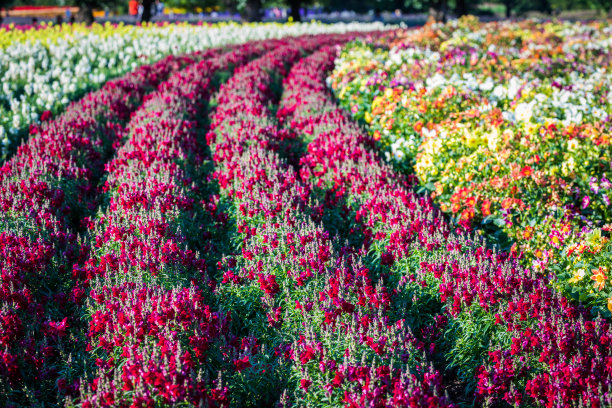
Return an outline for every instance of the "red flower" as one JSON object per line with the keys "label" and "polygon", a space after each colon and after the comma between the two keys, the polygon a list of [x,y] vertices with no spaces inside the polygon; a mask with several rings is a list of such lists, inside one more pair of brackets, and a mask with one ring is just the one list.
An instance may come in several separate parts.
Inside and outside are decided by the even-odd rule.
{"label": "red flower", "polygon": [[246,354],[243,358],[234,360],[233,363],[235,367],[236,371],[240,372],[241,371],[248,368],[252,367],[252,366],[247,355]]}
{"label": "red flower", "polygon": [[305,392],[309,392],[308,391],[309,386],[312,384],[312,381],[305,379],[301,379],[300,382],[300,388],[302,388]]}

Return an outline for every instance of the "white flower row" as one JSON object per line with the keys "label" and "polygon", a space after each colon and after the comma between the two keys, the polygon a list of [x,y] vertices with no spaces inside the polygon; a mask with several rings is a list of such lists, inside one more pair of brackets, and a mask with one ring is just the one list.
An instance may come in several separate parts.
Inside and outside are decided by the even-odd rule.
{"label": "white flower row", "polygon": [[66,36],[12,44],[0,51],[0,137],[4,155],[9,147],[13,147],[26,135],[29,124],[38,122],[41,113],[47,110],[58,112],[71,101],[92,89],[98,88],[109,79],[127,73],[140,65],[158,60],[170,54],[181,54],[218,46],[264,39],[307,34],[336,33],[377,30],[384,27],[379,23],[359,23],[327,25],[315,23],[285,25],[275,24],[243,25],[233,24],[219,26],[173,25],[158,27],[123,29],[114,34],[108,34],[109,26],[101,36],[99,31],[75,32]]}

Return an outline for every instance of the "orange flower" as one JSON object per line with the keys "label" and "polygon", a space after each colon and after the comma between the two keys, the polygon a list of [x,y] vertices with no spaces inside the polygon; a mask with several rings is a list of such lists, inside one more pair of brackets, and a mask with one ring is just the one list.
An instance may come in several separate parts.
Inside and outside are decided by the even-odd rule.
{"label": "orange flower", "polygon": [[532,239],[534,231],[534,227],[530,226],[527,226],[523,234],[523,238],[526,240]]}
{"label": "orange flower", "polygon": [[508,210],[506,209],[510,209],[513,205],[513,201],[512,198],[505,198],[502,202],[502,208]]}
{"label": "orange flower", "polygon": [[484,201],[481,208],[482,213],[484,217],[491,215],[491,211],[490,206],[491,208],[491,202],[488,200],[484,200]]}
{"label": "orange flower", "polygon": [[591,278],[594,282],[594,288],[599,290],[600,292],[604,288],[607,277],[604,272],[608,269],[605,268],[600,266],[598,269],[592,269],[593,275]]}
{"label": "orange flower", "polygon": [[610,311],[612,311],[612,297],[608,299],[607,306]]}
{"label": "orange flower", "polygon": [[394,120],[394,118],[390,118],[387,122],[385,126],[385,127],[387,130],[391,130],[393,126],[395,118]]}
{"label": "orange flower", "polygon": [[373,134],[373,137],[375,141],[376,141],[380,140],[381,136],[380,131],[376,130]]}
{"label": "orange flower", "polygon": [[461,217],[462,220],[466,220],[467,221],[471,220],[474,216],[474,210],[470,208],[471,209],[466,209],[462,212]]}

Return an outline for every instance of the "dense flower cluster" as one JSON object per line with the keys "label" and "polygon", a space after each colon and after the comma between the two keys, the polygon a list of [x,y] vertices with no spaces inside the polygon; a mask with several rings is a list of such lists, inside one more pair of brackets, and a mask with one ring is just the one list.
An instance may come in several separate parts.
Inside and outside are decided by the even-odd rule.
{"label": "dense flower cluster", "polygon": [[29,125],[45,120],[49,112],[57,115],[72,101],[82,96],[91,89],[97,89],[107,81],[134,69],[143,64],[151,63],[171,54],[175,55],[233,43],[240,43],[251,40],[319,33],[369,30],[377,28],[375,24],[325,25],[314,23],[286,25],[274,24],[245,25],[229,24],[207,25],[173,24],[153,24],[140,26],[111,24],[87,26],[76,24],[56,26],[34,27],[18,30],[0,27],[0,138],[1,145],[0,159],[13,152],[22,139],[26,137]]}
{"label": "dense flower cluster", "polygon": [[[352,249],[348,247],[338,248],[330,235],[317,220],[317,214],[311,203],[314,198],[308,185],[302,183],[294,169],[280,158],[297,147],[288,129],[278,129],[268,105],[278,97],[273,90],[290,65],[301,57],[303,52],[325,44],[321,38],[283,47],[244,67],[222,88],[209,139],[214,145],[218,179],[223,192],[233,199],[236,223],[243,242],[238,255],[224,259],[219,297],[228,309],[235,311],[234,320],[245,334],[255,335],[269,350],[260,349],[241,360],[240,369],[248,368],[252,375],[240,379],[247,384],[240,387],[257,390],[254,405],[270,404],[281,393],[281,404],[320,405],[439,406],[447,404],[440,390],[441,376],[422,359],[423,347],[402,320],[393,321],[385,314],[390,305],[386,288],[377,286]],[[305,90],[299,79],[308,63],[307,59],[292,70],[281,100],[279,114],[296,94]],[[261,381],[254,374],[264,375],[267,368],[278,386],[273,389],[260,387]],[[327,42],[337,42],[342,38],[329,38]]]}
{"label": "dense flower cluster", "polygon": [[[324,404],[323,390],[333,397],[336,387],[344,391],[342,402],[346,406],[451,406],[449,400],[443,395],[442,377],[427,361],[426,355],[433,351],[430,346],[413,335],[403,310],[395,310],[394,299],[395,291],[389,282],[364,265],[361,259],[367,252],[369,246],[342,245],[332,240],[329,246],[339,248],[330,252],[339,270],[329,277],[324,291],[319,291],[318,305],[324,313],[320,328],[313,316],[306,325],[308,335],[300,338],[293,346],[301,352],[296,356],[302,364],[299,368],[301,388],[306,392],[304,403]],[[350,204],[341,202],[347,191],[346,177],[358,176],[357,172],[350,170],[352,160],[356,159],[364,153],[363,147],[352,150],[359,137],[343,113],[332,101],[325,84],[325,77],[332,67],[336,49],[329,46],[301,61],[294,67],[284,83],[285,89],[277,115],[298,143],[305,144],[306,153],[299,162],[299,177],[316,200],[310,218],[321,221],[328,229],[335,219],[336,224],[349,222]],[[345,234],[363,236],[363,229],[357,224],[349,232],[335,227],[338,239]],[[393,264],[393,255],[384,252],[379,264],[388,265]],[[328,141],[335,138],[349,145],[341,148]],[[333,170],[337,166],[351,173],[346,175]],[[362,364],[352,362],[348,358],[356,355]],[[309,308],[299,305],[302,312],[314,313]],[[330,174],[330,180],[324,180],[324,174]]]}
{"label": "dense flower cluster", "polygon": [[79,396],[81,406],[150,405],[159,402],[172,405],[184,401],[212,406],[227,404],[228,389],[202,373],[211,369],[207,351],[214,342],[217,349],[225,343],[218,339],[225,335],[227,316],[211,311],[199,286],[207,284],[206,261],[190,248],[210,249],[201,240],[207,224],[204,211],[198,211],[199,201],[207,202],[198,180],[205,179],[202,169],[202,140],[198,140],[199,126],[197,122],[214,88],[215,79],[277,44],[273,41],[263,43],[250,43],[227,53],[212,52],[203,60],[174,75],[159,87],[159,91],[150,95],[128,124],[128,139],[106,167],[108,174],[104,187],[108,208],[89,223],[91,257],[72,271],[81,278],[89,291],[86,314],[90,316],[87,351],[95,351],[97,376]]}
{"label": "dense flower cluster", "polygon": [[609,279],[612,257],[610,200],[612,189],[611,117],[612,113],[610,27],[604,23],[582,24],[556,23],[537,24],[533,22],[480,24],[469,18],[443,26],[427,26],[386,42],[386,50],[379,45],[358,44],[345,50],[331,79],[338,96],[353,114],[367,123],[372,138],[385,147],[387,157],[401,169],[415,172],[421,185],[441,207],[465,228],[477,228],[489,241],[525,255],[522,263],[546,273],[556,271],[561,291],[609,317],[612,309],[612,289]]}
{"label": "dense flower cluster", "polygon": [[22,145],[15,156],[0,168],[0,233],[3,253],[2,262],[1,322],[0,330],[3,334],[0,375],[10,381],[0,383],[3,387],[0,398],[4,404],[29,397],[32,405],[40,398],[48,397],[59,374],[59,362],[68,349],[65,329],[78,323],[72,306],[84,295],[79,290],[74,291],[70,275],[72,264],[83,258],[84,254],[73,233],[78,227],[78,220],[96,207],[96,183],[104,163],[124,134],[124,126],[131,113],[138,107],[146,93],[153,90],[168,75],[204,55],[183,57],[169,57],[151,66],[144,66],[122,78],[107,83],[104,87],[69,107],[61,116],[34,129],[28,143]]}
{"label": "dense flower cluster", "polygon": [[[30,137],[0,169],[0,242],[2,250],[0,292],[0,403],[4,406],[59,404],[65,399],[79,405],[149,404],[153,401],[171,403],[182,401],[226,405],[229,391],[216,378],[225,366],[233,368],[241,349],[251,347],[248,339],[237,340],[227,334],[228,315],[205,305],[216,302],[209,297],[215,282],[208,279],[207,271],[219,250],[215,239],[227,229],[228,216],[218,210],[219,199],[212,184],[206,182],[210,167],[202,130],[206,123],[204,108],[214,89],[238,66],[280,44],[272,40],[224,50],[216,49],[183,56],[169,56],[155,64],[143,66],[89,94],[53,119],[46,113],[41,124],[30,126]],[[308,26],[296,25],[274,33],[261,29],[253,37],[297,34]],[[223,353],[208,357],[207,350],[217,342],[223,345]],[[344,31],[352,26],[334,26],[320,30]],[[250,36],[251,27],[240,32]]]}

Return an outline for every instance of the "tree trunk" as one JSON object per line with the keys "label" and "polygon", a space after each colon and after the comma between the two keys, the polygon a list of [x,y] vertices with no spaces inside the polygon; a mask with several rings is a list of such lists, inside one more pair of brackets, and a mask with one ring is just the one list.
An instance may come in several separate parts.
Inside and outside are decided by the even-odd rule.
{"label": "tree trunk", "polygon": [[467,5],[466,0],[456,0],[456,12],[458,17],[460,17],[468,14],[468,9]]}
{"label": "tree trunk", "polygon": [[289,1],[290,9],[290,15],[292,18],[294,22],[300,22],[301,20],[300,9],[302,4],[302,0],[291,0]]}
{"label": "tree trunk", "polygon": [[93,13],[93,9],[92,5],[87,3],[83,3],[80,7],[78,13],[77,11],[76,20],[79,22],[87,24],[85,25],[89,25],[93,24],[94,20]]}
{"label": "tree trunk", "polygon": [[261,21],[261,17],[260,10],[262,6],[261,0],[247,0],[245,11],[246,19],[250,22],[254,22]]}
{"label": "tree trunk", "polygon": [[429,10],[429,14],[432,19],[436,22],[440,22],[444,23],[446,22],[447,0],[436,0],[432,5]]}
{"label": "tree trunk", "polygon": [[151,8],[153,3],[153,0],[143,0],[143,12],[141,18],[141,23],[150,21],[152,16],[151,12]]}
{"label": "tree trunk", "polygon": [[504,1],[505,9],[505,15],[507,19],[511,18],[512,12],[512,8],[513,4],[512,0],[506,0]]}

